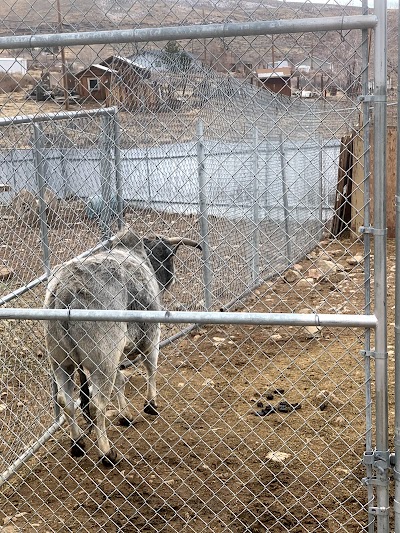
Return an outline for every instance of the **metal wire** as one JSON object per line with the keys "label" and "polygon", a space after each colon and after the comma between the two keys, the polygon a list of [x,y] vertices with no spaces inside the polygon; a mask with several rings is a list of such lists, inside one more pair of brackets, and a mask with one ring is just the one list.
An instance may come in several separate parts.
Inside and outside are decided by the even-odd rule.
{"label": "metal wire", "polygon": [[[389,400],[388,315],[392,310],[386,287],[388,249],[385,199],[386,151],[386,4],[381,0],[372,15],[347,6],[249,3],[233,5],[128,4],[58,5],[22,13],[18,5],[5,7],[0,48],[18,57],[0,78],[0,171],[1,245],[0,252],[0,445],[1,523],[32,531],[318,531],[389,531]],[[76,330],[81,332],[80,343],[94,334],[98,342],[82,362],[93,395],[93,376],[84,364],[109,342],[108,360],[121,339],[109,339],[112,323],[118,335],[127,324],[161,323],[161,352],[158,375],[159,417],[138,416],[131,428],[119,429],[118,424],[131,422],[119,400],[115,413],[107,407],[107,436],[123,461],[106,473],[84,408],[83,383],[70,382],[72,399],[64,414],[47,357],[42,320],[61,325],[60,347]],[[182,244],[175,252],[176,283],[164,292],[163,311],[119,309],[109,295],[119,271],[105,271],[91,309],[43,309],[45,282],[60,271],[57,265],[91,265],[123,248],[114,234],[131,226],[140,238],[183,237],[200,244],[203,251]],[[129,410],[147,400],[140,364],[143,355],[129,344],[121,354]],[[82,458],[71,457],[68,417],[74,405],[87,447]],[[374,113],[374,191],[369,190],[369,117]],[[89,278],[75,298],[91,292]],[[370,203],[373,207],[373,228],[369,216]],[[375,57],[369,54],[372,39]]]}

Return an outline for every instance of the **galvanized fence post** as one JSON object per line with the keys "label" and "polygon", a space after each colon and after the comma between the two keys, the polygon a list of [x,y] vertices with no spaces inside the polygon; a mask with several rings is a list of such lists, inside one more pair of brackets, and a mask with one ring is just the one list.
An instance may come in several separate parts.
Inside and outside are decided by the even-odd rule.
{"label": "galvanized fence post", "polygon": [[47,206],[45,200],[45,170],[43,152],[43,132],[40,124],[36,122],[33,122],[34,140],[34,150],[33,148],[35,167],[35,174],[38,192],[39,204],[39,213],[41,240],[43,255],[43,262],[46,275],[49,275],[50,271],[50,252],[48,236],[47,213]]}
{"label": "galvanized fence post", "polygon": [[377,506],[372,509],[376,514],[378,533],[389,533],[389,482],[388,478],[389,468],[388,427],[388,364],[387,341],[387,240],[386,217],[386,150],[387,120],[387,71],[385,58],[387,57],[387,0],[380,0],[374,5],[378,21],[375,33],[374,49],[375,53],[374,132],[374,259],[375,315],[378,321],[375,336],[375,374],[376,416],[376,482]]}
{"label": "galvanized fence post", "polygon": [[114,127],[113,132],[113,139],[114,159],[115,171],[116,193],[117,207],[116,205],[118,219],[117,220],[118,229],[120,230],[123,226],[124,210],[124,205],[123,190],[121,170],[121,154],[120,145],[121,131],[118,113],[115,111],[112,116],[113,124]]}
{"label": "galvanized fence post", "polygon": [[282,190],[283,213],[284,217],[284,222],[286,245],[286,255],[287,263],[290,264],[292,257],[291,241],[290,232],[290,216],[288,196],[288,191],[286,171],[286,160],[285,156],[283,136],[280,134],[279,141],[280,162],[281,168]]}
{"label": "galvanized fence post", "polygon": [[270,206],[269,197],[269,154],[267,140],[265,143],[265,179],[264,190],[263,194],[264,198],[263,207],[265,211],[264,215],[265,217],[269,217],[269,210]]}
{"label": "galvanized fence post", "polygon": [[68,177],[66,161],[66,150],[62,148],[59,148],[58,151],[60,163],[60,169],[61,177],[63,185],[63,190],[62,188],[64,198],[68,198],[71,192],[71,189]]}
{"label": "galvanized fence post", "polygon": [[150,208],[153,205],[152,200],[151,179],[150,173],[149,156],[149,148],[147,144],[146,143],[145,152],[146,173],[147,189],[147,204]]}
{"label": "galvanized fence post", "polygon": [[[366,423],[365,446],[365,452],[367,456],[373,454],[372,429],[372,400],[371,351],[371,331],[366,328],[364,338],[364,362],[365,384],[365,415]],[[363,187],[364,191],[364,221],[365,227],[370,227],[370,125],[369,120],[370,104],[364,100],[362,107],[363,133],[363,153],[364,175]],[[367,232],[364,236],[364,281],[365,303],[365,314],[371,314],[371,235]],[[369,71],[368,67],[369,63],[369,34],[368,30],[362,30],[362,88],[364,96],[368,94]],[[371,464],[365,464],[366,472],[368,503],[368,532],[373,533],[375,529],[375,516],[371,509],[373,507],[375,498],[374,487],[370,482],[373,476],[373,469]],[[363,13],[368,14],[368,0],[363,0]]]}
{"label": "galvanized fence post", "polygon": [[259,230],[260,220],[259,205],[260,191],[258,175],[259,167],[259,133],[257,128],[253,128],[253,133],[253,220],[252,243],[252,281],[255,285],[259,279],[259,267],[260,229]]}
{"label": "galvanized fence post", "polygon": [[203,123],[200,119],[197,123],[197,156],[198,176],[199,198],[200,231],[202,242],[203,272],[205,309],[210,311],[212,304],[212,273],[210,261],[209,231],[208,218],[208,210],[206,188],[205,161],[205,156],[203,131]]}
{"label": "galvanized fence post", "polygon": [[[400,134],[400,113],[397,113],[397,150],[396,183],[396,260],[395,285],[396,285],[395,294],[395,417],[394,440],[395,463],[394,468],[394,476],[395,486],[394,503],[395,533],[400,533]],[[399,110],[400,100],[400,82],[398,79],[397,92],[397,110]],[[400,42],[400,18],[398,24],[398,42]],[[398,47],[398,65],[400,65],[400,47]]]}
{"label": "galvanized fence post", "polygon": [[[322,136],[319,136],[318,144],[319,150],[319,172],[318,189],[319,211],[319,219],[321,222],[321,229],[323,226],[323,170],[323,140]],[[322,234],[323,229],[322,228],[321,232]]]}
{"label": "galvanized fence post", "polygon": [[102,241],[111,238],[112,233],[111,226],[113,216],[112,209],[112,203],[113,193],[111,185],[112,173],[111,155],[112,145],[112,140],[114,136],[114,128],[111,121],[111,116],[108,112],[103,119],[103,133],[100,144],[101,156],[100,168],[101,190],[100,226],[101,236]]}

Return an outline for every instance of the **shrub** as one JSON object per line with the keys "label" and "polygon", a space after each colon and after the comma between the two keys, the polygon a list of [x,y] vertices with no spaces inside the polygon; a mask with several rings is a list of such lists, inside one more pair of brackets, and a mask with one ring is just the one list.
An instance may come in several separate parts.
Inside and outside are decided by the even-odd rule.
{"label": "shrub", "polygon": [[0,92],[3,93],[19,92],[26,88],[26,87],[34,85],[35,81],[33,77],[29,75],[24,75],[16,74],[12,75],[4,72],[2,74],[0,71]]}

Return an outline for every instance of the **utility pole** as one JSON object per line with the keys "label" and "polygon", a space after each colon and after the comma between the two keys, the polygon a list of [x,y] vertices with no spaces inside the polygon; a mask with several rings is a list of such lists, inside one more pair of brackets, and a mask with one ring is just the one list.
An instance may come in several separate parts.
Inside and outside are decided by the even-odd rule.
{"label": "utility pole", "polygon": [[274,35],[272,35],[272,48],[271,52],[272,58],[272,68],[276,67],[275,66],[275,54],[274,39]]}
{"label": "utility pole", "polygon": [[[67,74],[66,64],[65,57],[65,51],[62,45],[61,50],[62,73],[62,81],[64,96],[64,104],[65,110],[69,110],[69,102]],[[62,14],[61,16],[60,0],[57,0],[58,29],[59,33],[63,33]]]}
{"label": "utility pole", "polygon": [[[206,66],[207,62],[207,53],[206,40],[204,37],[203,41],[204,55],[204,63]],[[203,15],[203,25],[205,25],[205,16],[204,7],[202,11]]]}

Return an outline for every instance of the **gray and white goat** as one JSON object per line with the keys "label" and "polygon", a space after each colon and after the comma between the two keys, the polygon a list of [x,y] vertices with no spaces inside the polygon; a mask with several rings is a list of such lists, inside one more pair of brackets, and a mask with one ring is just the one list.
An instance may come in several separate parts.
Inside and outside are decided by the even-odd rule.
{"label": "gray and white goat", "polygon": [[[124,391],[125,379],[119,368],[123,356],[138,358],[144,364],[147,374],[147,398],[144,411],[149,414],[157,414],[156,393],[156,376],[160,336],[160,323],[113,322],[45,321],[46,345],[57,386],[57,402],[63,408],[69,425],[72,442],[71,454],[78,457],[85,453],[84,431],[77,425],[75,403],[73,398],[75,370],[79,369],[81,376],[88,375],[91,386],[90,411],[95,428],[99,455],[104,465],[113,466],[118,460],[117,452],[110,445],[106,432],[106,410],[114,388],[120,409],[119,424],[128,425],[134,421],[134,415],[126,400]],[[161,310],[161,294],[174,282],[174,258],[178,247],[182,244],[199,248],[199,244],[188,238],[171,238],[139,239],[129,228],[116,235],[110,249],[98,252],[83,259],[75,258],[55,270],[48,284],[44,307],[51,309],[143,310]]]}

